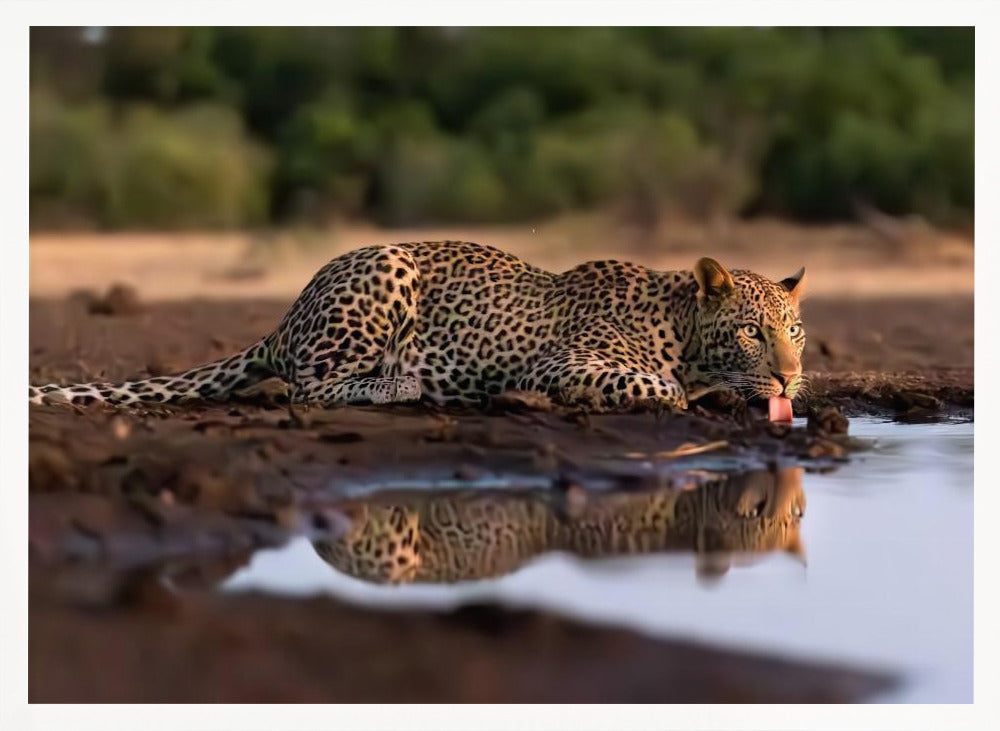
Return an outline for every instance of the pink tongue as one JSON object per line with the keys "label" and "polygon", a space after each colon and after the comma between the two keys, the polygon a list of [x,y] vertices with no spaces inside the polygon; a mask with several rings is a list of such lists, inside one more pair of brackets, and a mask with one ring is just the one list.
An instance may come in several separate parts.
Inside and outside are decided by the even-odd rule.
{"label": "pink tongue", "polygon": [[769,400],[769,421],[774,422],[791,423],[793,416],[791,400],[785,397],[779,396],[771,396]]}

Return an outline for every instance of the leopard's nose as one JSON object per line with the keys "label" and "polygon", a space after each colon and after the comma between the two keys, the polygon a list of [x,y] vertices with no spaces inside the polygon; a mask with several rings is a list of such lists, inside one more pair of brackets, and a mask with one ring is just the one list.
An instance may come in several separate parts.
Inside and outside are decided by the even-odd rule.
{"label": "leopard's nose", "polygon": [[783,389],[786,388],[793,378],[798,375],[798,371],[784,371],[778,372],[772,371],[771,374],[779,383]]}

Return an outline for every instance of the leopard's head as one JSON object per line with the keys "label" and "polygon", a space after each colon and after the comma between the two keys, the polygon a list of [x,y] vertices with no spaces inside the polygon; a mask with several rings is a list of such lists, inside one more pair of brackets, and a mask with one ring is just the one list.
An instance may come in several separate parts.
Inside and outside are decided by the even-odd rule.
{"label": "leopard's head", "polygon": [[705,498],[695,505],[697,572],[700,578],[711,580],[723,576],[733,563],[752,563],[759,556],[775,551],[783,551],[805,562],[805,554],[800,533],[800,525],[805,513],[806,502],[802,482],[803,470],[800,466],[780,469],[755,471],[727,479],[717,486],[706,487]]}
{"label": "leopard's head", "polygon": [[695,265],[694,274],[697,285],[696,325],[700,348],[697,366],[699,382],[710,389],[727,387],[747,397],[765,398],[779,394],[794,399],[802,384],[801,356],[806,336],[800,317],[799,305],[805,286],[805,269],[777,283],[750,271],[734,270],[730,272],[713,259],[703,258]]}

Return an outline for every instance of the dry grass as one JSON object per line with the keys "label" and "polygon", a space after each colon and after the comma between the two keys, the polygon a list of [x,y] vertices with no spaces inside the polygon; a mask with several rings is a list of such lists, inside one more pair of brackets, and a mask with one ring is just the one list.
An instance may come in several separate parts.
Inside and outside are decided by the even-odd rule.
{"label": "dry grass", "polygon": [[340,253],[365,245],[403,241],[451,239],[480,241],[503,249],[556,272],[587,260],[606,258],[627,259],[659,269],[688,269],[699,256],[712,255],[730,267],[752,269],[777,278],[793,273],[800,265],[808,267],[812,294],[862,297],[967,294],[973,291],[973,246],[971,240],[918,227],[901,236],[890,236],[872,227],[851,225],[805,227],[778,221],[738,222],[722,226],[674,224],[651,239],[644,239],[606,217],[593,215],[515,226],[442,227],[417,230],[388,230],[360,224],[345,225],[325,231],[285,230],[281,232],[210,234],[123,233],[115,234],[41,233],[32,235],[30,250],[30,294],[39,297],[60,297],[80,288],[103,290],[116,281],[134,285],[147,300],[209,299],[253,297],[294,298],[321,264]]}

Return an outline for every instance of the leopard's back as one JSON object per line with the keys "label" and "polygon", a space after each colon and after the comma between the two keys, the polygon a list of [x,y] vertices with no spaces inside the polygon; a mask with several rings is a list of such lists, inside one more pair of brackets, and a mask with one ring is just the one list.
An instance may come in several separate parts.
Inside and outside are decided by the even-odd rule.
{"label": "leopard's back", "polygon": [[473,401],[514,388],[527,367],[532,356],[553,340],[561,312],[551,305],[556,276],[499,249],[474,243],[449,241],[404,244],[421,270],[414,338],[410,346],[400,358],[400,370],[419,377],[424,394],[438,401]]}

